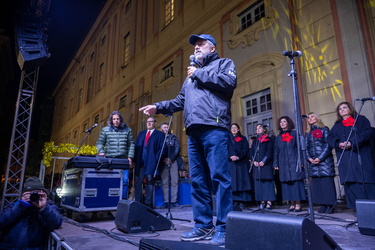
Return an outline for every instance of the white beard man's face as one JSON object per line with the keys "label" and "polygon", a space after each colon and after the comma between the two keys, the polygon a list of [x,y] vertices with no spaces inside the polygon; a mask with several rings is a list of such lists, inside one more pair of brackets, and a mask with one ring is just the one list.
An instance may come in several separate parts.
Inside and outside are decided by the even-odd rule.
{"label": "white beard man's face", "polygon": [[204,58],[211,53],[213,53],[215,50],[215,46],[211,46],[207,41],[208,40],[199,39],[195,44],[195,49],[194,53],[196,60],[200,61],[202,63]]}

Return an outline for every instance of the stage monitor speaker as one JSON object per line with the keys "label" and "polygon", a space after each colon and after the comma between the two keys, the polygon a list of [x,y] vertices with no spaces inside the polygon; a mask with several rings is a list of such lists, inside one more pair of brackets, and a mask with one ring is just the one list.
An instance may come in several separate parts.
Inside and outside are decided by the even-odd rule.
{"label": "stage monitor speaker", "polygon": [[134,201],[124,200],[120,200],[118,204],[115,219],[115,224],[119,230],[128,233],[142,232],[149,231],[155,231],[166,230],[171,229],[171,222],[166,218],[157,212],[150,208],[138,202]]}
{"label": "stage monitor speaker", "polygon": [[141,239],[140,242],[139,250],[192,250],[190,249],[199,250],[223,250],[224,248],[217,246],[207,244],[203,243],[175,241],[166,240],[154,239]]}
{"label": "stage monitor speaker", "polygon": [[357,201],[356,199],[356,207],[357,217],[358,227],[361,234],[375,236],[375,200],[358,199]]}
{"label": "stage monitor speaker", "polygon": [[296,217],[277,215],[254,213],[250,213],[236,212],[232,211],[227,215],[226,238],[225,247],[229,249],[284,249],[288,250],[293,249],[316,250],[335,249],[341,249],[333,239],[328,235],[318,226],[309,219]]}

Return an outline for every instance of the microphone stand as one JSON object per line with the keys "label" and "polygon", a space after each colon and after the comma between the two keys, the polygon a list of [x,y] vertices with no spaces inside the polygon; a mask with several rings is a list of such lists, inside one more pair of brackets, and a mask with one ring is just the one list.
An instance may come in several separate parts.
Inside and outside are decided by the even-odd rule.
{"label": "microphone stand", "polygon": [[92,130],[88,131],[87,133],[81,141],[78,149],[74,156],[78,156],[77,155],[81,148],[83,144],[83,143],[90,134],[91,136]]}
{"label": "microphone stand", "polygon": [[[249,174],[250,174],[254,165],[254,162],[257,155],[258,155],[259,158],[259,155],[260,141],[258,140],[256,149],[253,156],[251,161],[251,165],[249,170]],[[261,198],[262,196],[262,189],[261,185],[260,181],[261,183],[260,170],[260,166],[258,166],[259,181],[260,193]],[[259,208],[258,209],[254,211],[254,212],[262,209]],[[258,135],[256,139],[253,140],[257,140],[258,139]]]}
{"label": "microphone stand", "polygon": [[[170,193],[171,187],[171,167],[170,152],[170,148],[168,145],[168,162],[167,166],[168,170],[168,210],[166,214],[166,218],[170,220],[171,224],[171,229],[177,230],[174,224],[173,225],[172,220],[177,220],[191,222],[190,220],[185,219],[181,219],[173,218],[171,211],[170,213],[171,199],[171,191]],[[173,115],[170,115],[170,119],[168,125],[168,131],[166,131],[164,140],[162,148],[157,164],[157,166],[154,173],[154,178],[156,177],[157,171],[158,170],[161,159],[162,153],[166,144],[169,133],[170,128],[173,117]]]}
{"label": "microphone stand", "polygon": [[[312,222],[315,222],[314,217],[313,206],[311,198],[311,185],[310,180],[308,174],[308,164],[306,164],[306,157],[305,155],[306,151],[306,147],[305,143],[304,138],[300,136],[301,126],[300,118],[301,116],[300,107],[300,103],[298,93],[297,77],[297,73],[295,69],[295,64],[294,60],[293,55],[287,55],[290,58],[291,72],[287,75],[292,78],[294,101],[295,118],[296,124],[296,137],[298,156],[297,161],[296,172],[301,171],[302,169],[302,162],[305,163],[305,172],[307,188],[307,193],[309,206],[310,218]],[[302,155],[300,154],[302,149]]]}

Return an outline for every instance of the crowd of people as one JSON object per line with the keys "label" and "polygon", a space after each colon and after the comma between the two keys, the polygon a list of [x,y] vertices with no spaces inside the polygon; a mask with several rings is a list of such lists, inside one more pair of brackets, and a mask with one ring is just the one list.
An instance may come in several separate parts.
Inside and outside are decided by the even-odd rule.
{"label": "crowd of people", "polygon": [[[375,135],[369,121],[365,116],[357,114],[353,106],[347,102],[340,103],[336,108],[337,120],[331,129],[324,125],[318,114],[311,112],[308,116],[307,130],[303,138],[306,143],[306,150],[301,149],[294,121],[288,116],[281,116],[277,121],[279,133],[276,137],[270,134],[266,124],[257,124],[256,135],[249,140],[241,134],[240,127],[237,123],[231,123],[231,99],[237,84],[236,68],[232,60],[227,58],[220,58],[216,50],[216,41],[210,34],[191,35],[188,42],[194,46],[194,59],[186,70],[187,76],[179,93],[174,99],[159,102],[142,107],[138,110],[147,115],[146,129],[140,132],[135,139],[131,128],[127,126],[121,113],[115,110],[109,116],[107,126],[102,129],[96,144],[99,156],[106,157],[127,159],[134,172],[134,178],[130,178],[128,169],[123,171],[123,199],[133,199],[153,209],[155,177],[161,176],[164,199],[163,208],[178,207],[177,195],[179,170],[185,170],[180,153],[180,143],[176,136],[172,134],[168,123],[161,124],[158,131],[154,114],[163,114],[167,115],[184,110],[184,125],[188,140],[189,173],[191,184],[191,197],[193,216],[195,224],[193,228],[180,236],[182,241],[210,240],[209,244],[221,246],[225,244],[227,214],[237,206],[244,209],[249,202],[256,201],[260,209],[272,210],[275,201],[283,200],[288,203],[287,212],[302,212],[301,202],[307,199],[305,185],[306,176],[311,177],[312,195],[312,203],[320,205],[318,213],[333,213],[337,198],[334,179],[336,175],[333,154],[333,148],[336,154],[340,183],[344,186],[347,208],[355,208],[356,199],[375,199],[375,175],[373,139]],[[41,182],[34,177],[26,181],[24,193],[20,199],[5,210],[0,219],[0,230],[4,232],[4,243],[17,247],[42,247],[45,242],[40,237],[61,225],[62,219],[54,205],[47,202],[47,192]],[[18,238],[18,231],[27,230],[25,238]],[[29,200],[34,191],[38,194],[37,200]],[[212,218],[216,207],[216,221]]]}
{"label": "crowd of people", "polygon": [[[288,116],[281,116],[277,121],[279,133],[275,136],[270,134],[265,124],[257,124],[256,135],[249,141],[241,134],[239,124],[231,122],[230,106],[233,92],[236,87],[236,70],[232,60],[218,57],[215,39],[208,34],[192,35],[188,42],[194,46],[194,62],[186,69],[187,77],[178,95],[173,99],[144,106],[138,109],[148,116],[145,130],[140,132],[137,137],[133,162],[135,166],[135,200],[152,208],[152,192],[155,181],[155,173],[160,171],[163,179],[164,207],[177,206],[176,181],[178,162],[180,147],[177,137],[168,133],[169,125],[164,123],[160,127],[161,132],[156,129],[156,119],[151,115],[158,114],[169,114],[184,110],[184,123],[188,141],[188,153],[192,208],[195,225],[192,230],[181,235],[181,241],[210,240],[209,243],[215,245],[225,245],[226,215],[237,206],[244,209],[249,202],[256,201],[261,209],[272,210],[274,203],[284,201],[288,203],[287,212],[302,212],[301,202],[308,200],[305,181],[307,175],[311,180],[312,192],[312,202],[320,207],[318,213],[333,213],[337,198],[334,179],[336,175],[333,154],[334,148],[338,160],[337,165],[341,183],[344,186],[347,208],[355,208],[355,199],[375,199],[375,178],[374,155],[370,140],[374,135],[368,119],[362,115],[358,115],[351,104],[346,102],[340,103],[337,108],[337,120],[331,130],[323,124],[318,114],[313,112],[308,115],[307,132],[297,136],[294,121]],[[306,145],[306,150],[302,150],[297,138],[302,137]],[[216,225],[213,219],[213,211],[216,206],[217,214]]]}
{"label": "crowd of people", "polygon": [[[272,202],[277,200],[276,194],[280,193],[283,201],[289,202],[288,212],[302,212],[301,201],[308,200],[305,181],[306,177],[305,171],[308,171],[308,176],[311,180],[311,200],[314,205],[320,205],[318,213],[332,214],[338,199],[336,190],[340,190],[340,194],[345,196],[347,208],[356,209],[355,203],[356,199],[375,199],[375,190],[374,139],[374,130],[365,116],[357,114],[352,104],[345,102],[340,102],[336,108],[337,120],[331,129],[324,125],[318,114],[312,112],[308,115],[306,132],[301,135],[305,143],[305,151],[297,145],[295,125],[292,119],[287,116],[280,117],[277,122],[279,133],[276,138],[268,134],[267,129],[263,124],[258,124],[256,128],[257,135],[253,140],[250,147],[248,156],[251,166],[250,174],[254,181],[254,196],[259,205],[259,209],[272,209]],[[334,179],[337,174],[344,191],[336,187]],[[333,152],[335,152],[338,171],[336,173]],[[276,179],[281,182],[281,188],[277,188],[275,184]]]}

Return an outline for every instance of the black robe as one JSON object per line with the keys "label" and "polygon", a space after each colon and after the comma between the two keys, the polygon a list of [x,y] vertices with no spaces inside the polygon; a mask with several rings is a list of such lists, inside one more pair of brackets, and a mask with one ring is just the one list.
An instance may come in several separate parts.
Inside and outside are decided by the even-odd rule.
{"label": "black robe", "polygon": [[[347,182],[366,183],[375,183],[375,176],[374,155],[371,146],[372,129],[369,120],[364,116],[360,115],[356,121],[355,128],[350,136],[349,140],[351,143],[352,147],[344,151],[339,148],[339,143],[346,141],[352,129],[352,126],[344,126],[341,120],[335,123],[330,132],[327,139],[329,145],[335,149],[336,151],[337,160],[341,159],[338,165],[341,185]],[[359,161],[360,158],[362,165],[362,167]]]}
{"label": "black robe", "polygon": [[239,160],[234,162],[230,161],[231,180],[232,184],[232,192],[241,191],[248,191],[252,189],[252,185],[250,176],[249,171],[250,167],[248,155],[249,145],[247,139],[243,136],[232,137],[232,142],[229,148],[229,157],[234,155],[239,157]]}
{"label": "black robe", "polygon": [[[296,139],[296,131],[292,130],[283,131],[277,136],[275,140],[274,151],[274,159],[273,166],[279,168],[279,177],[281,182],[285,182],[301,180],[305,178],[304,168],[301,167],[300,169],[297,168],[298,156],[298,149]],[[289,133],[291,137],[290,141],[282,141],[282,136]]]}
{"label": "black robe", "polygon": [[259,136],[253,141],[251,149],[249,151],[249,157],[252,161],[256,161],[259,162],[263,161],[264,165],[263,167],[257,167],[253,165],[252,166],[252,171],[254,175],[254,179],[259,180],[259,179],[264,180],[270,180],[274,179],[273,168],[273,156],[274,150],[273,152],[274,146],[273,146],[275,138],[276,137],[272,137],[268,136],[266,141],[261,142],[258,140],[262,137]]}

